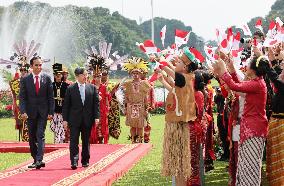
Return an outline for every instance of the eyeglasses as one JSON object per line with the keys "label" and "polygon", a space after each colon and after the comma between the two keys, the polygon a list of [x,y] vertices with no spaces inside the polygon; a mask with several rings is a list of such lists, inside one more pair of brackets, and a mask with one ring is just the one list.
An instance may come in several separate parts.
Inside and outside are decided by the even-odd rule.
{"label": "eyeglasses", "polygon": [[43,66],[41,65],[43,64],[34,64],[34,66],[39,67]]}

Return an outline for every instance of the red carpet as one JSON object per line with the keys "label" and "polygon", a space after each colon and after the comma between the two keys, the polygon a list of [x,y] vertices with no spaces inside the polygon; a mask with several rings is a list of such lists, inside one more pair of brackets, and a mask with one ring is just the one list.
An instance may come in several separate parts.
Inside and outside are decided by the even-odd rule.
{"label": "red carpet", "polygon": [[[91,145],[91,153],[90,166],[87,168],[82,168],[79,159],[79,166],[77,170],[70,170],[69,150],[63,145],[59,145],[47,146],[47,149],[59,149],[44,155],[44,162],[46,163],[46,167],[39,170],[33,169],[28,169],[27,167],[32,161],[27,162],[0,173],[0,185],[19,185],[23,186],[27,185],[31,186],[54,185],[85,185],[100,186],[109,185],[120,177],[126,172],[152,148],[150,144],[132,144],[127,145]],[[10,150],[16,147],[16,144],[11,144]],[[3,146],[0,142],[0,153]]]}

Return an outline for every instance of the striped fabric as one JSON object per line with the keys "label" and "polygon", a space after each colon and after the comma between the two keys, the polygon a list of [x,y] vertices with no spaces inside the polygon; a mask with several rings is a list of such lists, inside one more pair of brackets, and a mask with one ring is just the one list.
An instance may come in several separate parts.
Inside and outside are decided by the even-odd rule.
{"label": "striped fabric", "polygon": [[254,137],[246,140],[239,146],[238,159],[238,163],[236,181],[236,186],[259,186],[261,182],[261,171],[263,152],[265,144],[265,138],[259,137]]}
{"label": "striped fabric", "polygon": [[281,119],[271,118],[269,125],[269,128],[267,142],[267,174],[268,182],[270,186],[277,186],[284,185],[284,119]]}

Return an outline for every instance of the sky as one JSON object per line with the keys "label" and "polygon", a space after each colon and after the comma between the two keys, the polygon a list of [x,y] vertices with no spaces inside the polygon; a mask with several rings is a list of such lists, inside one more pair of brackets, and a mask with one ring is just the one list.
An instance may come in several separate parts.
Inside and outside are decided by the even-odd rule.
{"label": "sky", "polygon": [[[154,17],[162,17],[172,19],[176,19],[184,22],[186,26],[191,26],[196,34],[202,37],[206,40],[215,39],[215,29],[217,28],[224,29],[233,25],[241,25],[247,22],[254,17],[261,16],[263,17],[269,13],[271,5],[273,5],[276,0],[153,0],[153,11]],[[49,3],[53,6],[64,6],[70,4],[78,6],[99,7],[99,6],[109,8],[111,12],[117,11],[125,17],[136,20],[138,23],[151,19],[151,0],[38,0],[37,1]],[[16,1],[14,0],[0,0],[0,6],[8,6]],[[36,0],[27,0],[34,3]]]}

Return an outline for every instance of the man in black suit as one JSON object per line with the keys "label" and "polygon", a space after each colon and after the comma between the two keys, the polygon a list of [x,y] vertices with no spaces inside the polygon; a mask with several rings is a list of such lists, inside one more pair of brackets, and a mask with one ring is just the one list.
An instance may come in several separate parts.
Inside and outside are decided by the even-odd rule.
{"label": "man in black suit", "polygon": [[63,105],[63,123],[65,128],[67,128],[67,124],[70,128],[70,153],[71,167],[74,171],[78,166],[79,154],[79,150],[78,146],[80,133],[81,132],[82,145],[81,162],[83,167],[89,167],[90,151],[90,145],[89,141],[91,128],[94,123],[97,124],[99,123],[99,96],[97,91],[94,85],[86,83],[87,75],[87,71],[83,68],[79,67],[75,69],[76,82],[68,87],[66,93]]}
{"label": "man in black suit", "polygon": [[43,158],[45,143],[45,131],[47,123],[47,120],[51,120],[54,112],[54,101],[52,81],[50,77],[46,74],[42,73],[42,61],[40,57],[33,57],[30,61],[30,66],[32,69],[32,73],[22,78],[20,82],[20,91],[19,95],[21,116],[23,120],[27,120],[28,124],[29,142],[31,155],[34,159],[34,163],[28,167],[31,168],[35,168],[40,169],[41,167],[45,167],[45,163],[42,162]]}

